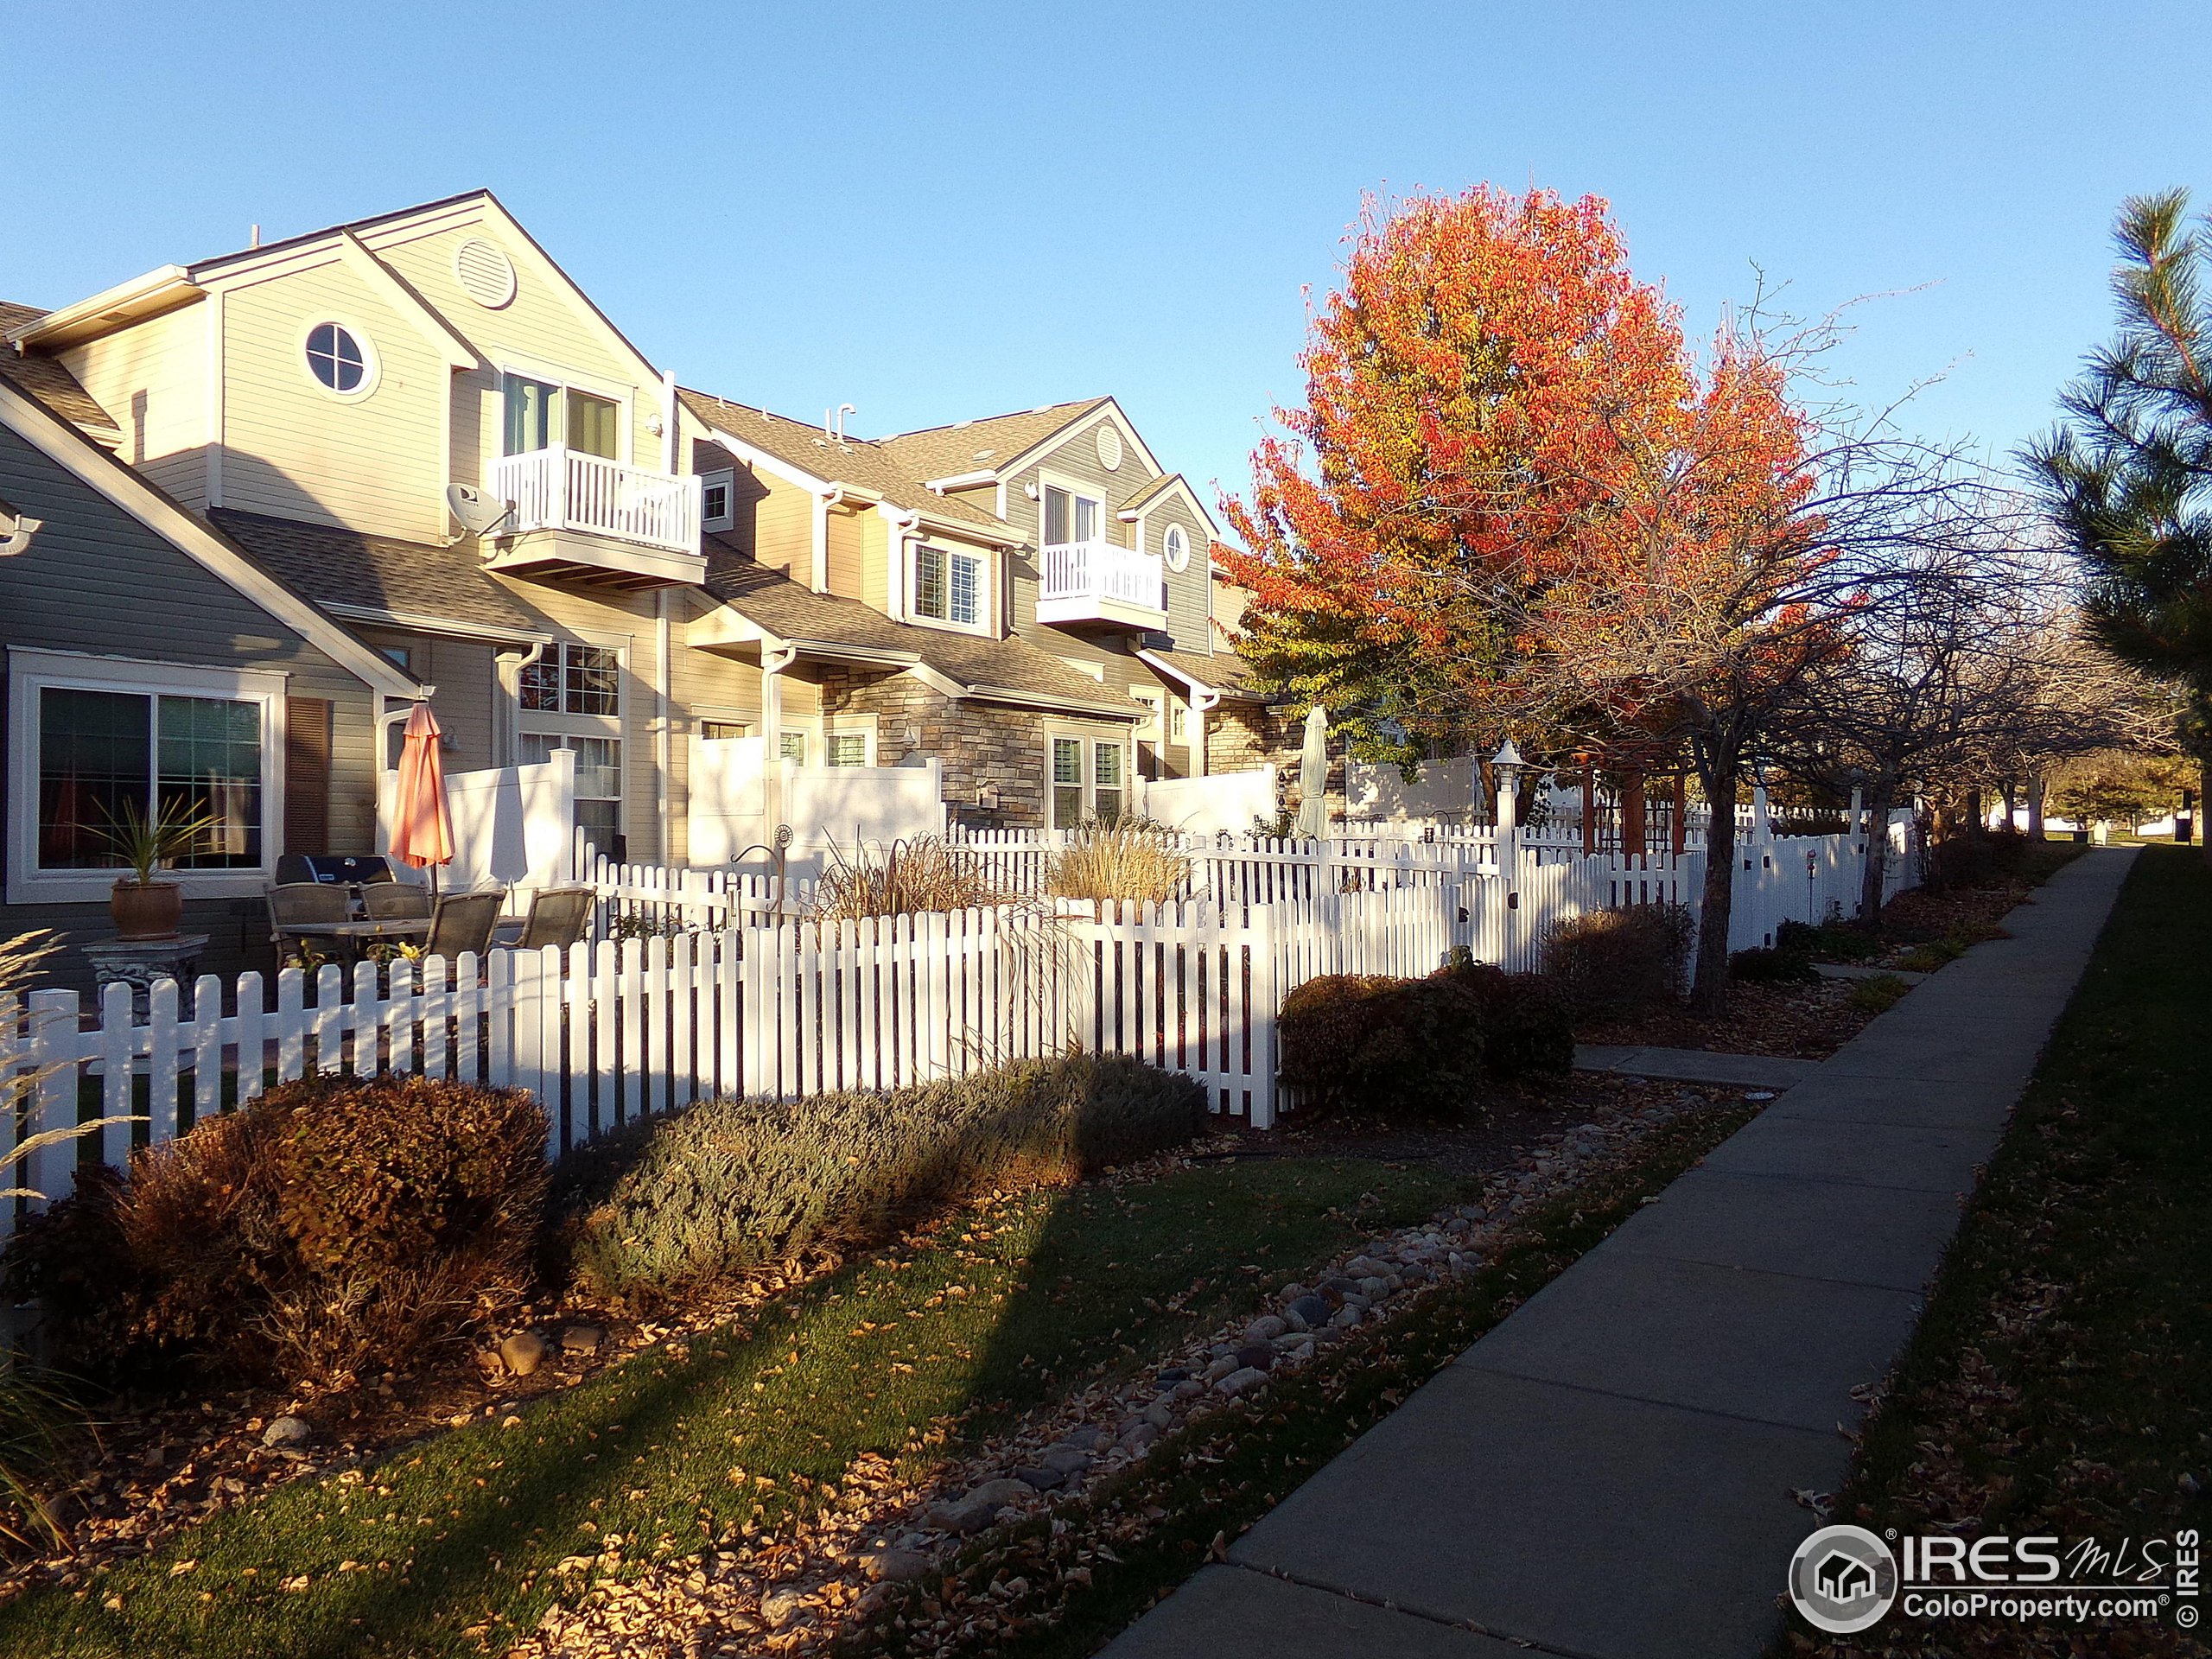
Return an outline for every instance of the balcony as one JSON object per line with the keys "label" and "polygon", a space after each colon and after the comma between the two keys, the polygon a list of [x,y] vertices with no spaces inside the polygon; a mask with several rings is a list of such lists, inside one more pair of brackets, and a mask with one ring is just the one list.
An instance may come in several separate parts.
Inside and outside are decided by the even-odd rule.
{"label": "balcony", "polygon": [[1141,629],[1157,629],[1166,623],[1166,600],[1162,559],[1096,540],[1046,545],[1041,550],[1041,568],[1036,620],[1042,624],[1108,623]]}
{"label": "balcony", "polygon": [[509,524],[499,535],[486,567],[509,575],[552,576],[632,588],[696,582],[704,576],[705,561],[700,546],[700,480],[640,468],[559,446],[502,458],[493,465],[491,491],[511,508]]}

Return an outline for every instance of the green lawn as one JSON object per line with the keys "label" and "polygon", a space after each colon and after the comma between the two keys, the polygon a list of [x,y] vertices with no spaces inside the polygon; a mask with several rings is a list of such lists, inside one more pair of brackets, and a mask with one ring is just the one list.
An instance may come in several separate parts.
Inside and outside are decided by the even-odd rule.
{"label": "green lawn", "polygon": [[646,1351],[587,1384],[523,1408],[518,1427],[490,1422],[441,1434],[364,1471],[302,1483],[182,1535],[153,1559],[110,1573],[85,1595],[49,1589],[0,1611],[0,1655],[473,1655],[533,1625],[557,1592],[573,1595],[585,1580],[557,1567],[617,1533],[633,1563],[685,1556],[715,1542],[766,1532],[834,1497],[841,1476],[867,1453],[911,1463],[938,1455],[920,1440],[932,1427],[981,1435],[1089,1375],[1119,1370],[1257,1303],[1261,1294],[1382,1227],[1423,1217],[1461,1195],[1461,1183],[1438,1172],[1361,1162],[1279,1159],[1184,1170],[1152,1183],[1021,1194],[938,1229],[922,1249],[869,1258],[755,1319],[678,1348]]}
{"label": "green lawn", "polygon": [[[1874,1528],[2117,1539],[2212,1524],[2212,873],[2195,849],[2145,849],[1954,1246],[1887,1403],[1874,1417],[1838,1515]],[[1945,1627],[1942,1644],[1891,1618],[1879,1630],[1893,1653],[2042,1653],[2058,1633]],[[2190,1651],[2172,1630],[2072,1632],[2078,1652],[2122,1655]],[[1848,1651],[1799,1630],[1786,1639],[1791,1651]]]}
{"label": "green lawn", "polygon": [[[1525,1217],[1514,1241],[1480,1271],[1420,1299],[1393,1320],[1362,1329],[1263,1391],[1185,1426],[1120,1477],[1057,1512],[1071,1524],[1058,1532],[1036,1521],[975,1545],[947,1580],[915,1587],[839,1649],[858,1659],[936,1651],[935,1621],[976,1628],[959,1651],[1004,1659],[1077,1659],[1089,1654],[1202,1565],[1216,1538],[1233,1540],[1364,1431],[1753,1115],[1758,1108],[1732,1101],[1683,1116],[1647,1136],[1633,1159]],[[889,1621],[904,1615],[915,1633],[901,1634]],[[1016,1595],[1005,1588],[1016,1577],[1030,1587]]]}

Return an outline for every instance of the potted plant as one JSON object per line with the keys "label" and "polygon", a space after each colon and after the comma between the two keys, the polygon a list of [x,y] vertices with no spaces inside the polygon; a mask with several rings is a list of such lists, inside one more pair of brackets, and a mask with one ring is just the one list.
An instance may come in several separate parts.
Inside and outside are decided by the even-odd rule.
{"label": "potted plant", "polygon": [[120,938],[157,938],[175,937],[181,918],[183,896],[178,882],[156,880],[155,874],[189,851],[194,838],[215,823],[212,816],[203,811],[178,813],[164,809],[149,815],[133,801],[124,804],[120,819],[111,820],[106,835],[111,847],[131,873],[117,880],[111,895],[111,916]]}

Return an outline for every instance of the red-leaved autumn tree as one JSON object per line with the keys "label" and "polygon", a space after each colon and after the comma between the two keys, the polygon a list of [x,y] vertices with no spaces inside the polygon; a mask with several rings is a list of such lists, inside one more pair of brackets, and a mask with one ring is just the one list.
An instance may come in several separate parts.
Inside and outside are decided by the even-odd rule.
{"label": "red-leaved autumn tree", "polygon": [[1808,408],[1797,394],[1839,333],[1832,321],[1789,333],[1761,326],[1756,307],[1697,362],[1662,295],[1633,279],[1604,203],[1482,188],[1453,198],[1417,198],[1387,213],[1370,202],[1353,238],[1343,283],[1312,318],[1306,407],[1275,411],[1286,433],[1255,451],[1251,499],[1224,504],[1247,548],[1216,557],[1249,595],[1237,643],[1267,684],[1300,703],[1322,703],[1369,757],[1415,760],[1442,745],[1494,741],[1501,731],[1632,757],[1686,753],[1713,806],[1694,1000],[1710,1011],[1725,1001],[1735,855],[1732,809],[1750,761],[1810,670],[1848,645],[1843,625],[1911,568],[1897,553],[1963,537],[1969,480],[1949,455],[1898,435],[1887,415]]}
{"label": "red-leaved autumn tree", "polygon": [[1274,411],[1287,436],[1267,438],[1254,454],[1251,498],[1223,504],[1244,547],[1217,553],[1230,576],[1249,592],[1239,646],[1271,685],[1300,703],[1321,702],[1368,755],[1416,760],[1439,745],[1527,711],[1518,674],[1527,653],[1515,620],[1555,575],[1563,548],[1584,534],[1639,442],[1654,441],[1692,396],[1677,316],[1655,289],[1632,281],[1619,237],[1595,198],[1570,204],[1545,191],[1516,197],[1483,186],[1458,197],[1418,197],[1388,212],[1370,200],[1352,241],[1342,284],[1312,317],[1305,407]]}

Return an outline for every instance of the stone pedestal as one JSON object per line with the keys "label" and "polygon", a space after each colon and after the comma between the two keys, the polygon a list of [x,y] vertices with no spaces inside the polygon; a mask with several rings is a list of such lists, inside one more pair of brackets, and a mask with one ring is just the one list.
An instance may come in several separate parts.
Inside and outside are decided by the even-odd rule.
{"label": "stone pedestal", "polygon": [[161,938],[131,939],[115,938],[85,944],[79,947],[92,965],[100,995],[111,982],[131,986],[134,1016],[142,1020],[147,1017],[149,988],[156,980],[168,978],[178,981],[180,1012],[189,1012],[190,985],[196,976],[199,959],[209,940],[209,935],[181,933]]}

